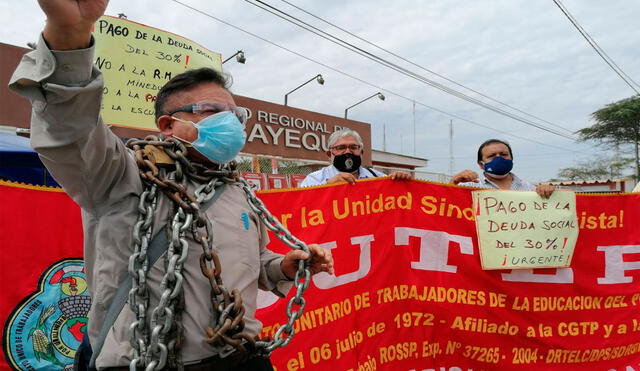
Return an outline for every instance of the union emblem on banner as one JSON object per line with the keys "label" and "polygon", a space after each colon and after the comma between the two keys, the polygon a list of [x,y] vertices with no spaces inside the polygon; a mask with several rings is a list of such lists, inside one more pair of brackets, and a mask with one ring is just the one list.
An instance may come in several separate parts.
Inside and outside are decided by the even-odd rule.
{"label": "union emblem on banner", "polygon": [[82,259],[63,259],[53,264],[43,273],[35,290],[14,308],[5,325],[4,345],[8,363],[18,369],[54,370],[65,369],[72,366],[75,353],[82,340],[86,328],[91,301],[87,287]]}

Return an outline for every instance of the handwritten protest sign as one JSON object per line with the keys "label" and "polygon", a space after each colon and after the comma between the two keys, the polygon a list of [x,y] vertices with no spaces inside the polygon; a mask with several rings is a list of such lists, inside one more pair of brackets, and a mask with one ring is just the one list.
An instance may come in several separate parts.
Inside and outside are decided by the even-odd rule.
{"label": "handwritten protest sign", "polygon": [[578,227],[575,204],[575,193],[568,191],[555,191],[549,199],[543,199],[534,192],[501,191],[474,191],[473,196],[481,261],[483,269],[516,269],[554,267],[569,267],[578,235]]}
{"label": "handwritten protest sign", "polygon": [[123,19],[103,15],[95,24],[93,34],[96,41],[96,65],[104,74],[105,86],[103,95],[102,116],[106,124],[149,130],[156,130],[153,105],[158,91],[172,77],[189,69],[207,67],[220,71],[222,67],[221,56],[189,40],[177,35]]}

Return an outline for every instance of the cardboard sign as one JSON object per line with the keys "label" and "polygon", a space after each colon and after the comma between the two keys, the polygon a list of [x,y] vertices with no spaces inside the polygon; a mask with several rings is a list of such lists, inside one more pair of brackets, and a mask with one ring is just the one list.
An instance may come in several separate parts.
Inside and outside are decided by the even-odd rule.
{"label": "cardboard sign", "polygon": [[103,72],[105,83],[103,95],[102,117],[106,124],[150,130],[156,130],[154,104],[157,93],[164,84],[173,77],[189,69],[208,67],[221,71],[222,67],[221,56],[183,37],[124,19],[107,16],[102,16],[94,26],[93,35],[96,41],[96,66]]}
{"label": "cardboard sign", "polygon": [[473,203],[475,210],[476,222],[482,269],[514,269],[560,267],[566,267],[570,265],[578,235],[578,226],[575,203],[575,193],[570,191],[555,191],[549,199],[543,199],[535,192],[482,190],[473,192]]}

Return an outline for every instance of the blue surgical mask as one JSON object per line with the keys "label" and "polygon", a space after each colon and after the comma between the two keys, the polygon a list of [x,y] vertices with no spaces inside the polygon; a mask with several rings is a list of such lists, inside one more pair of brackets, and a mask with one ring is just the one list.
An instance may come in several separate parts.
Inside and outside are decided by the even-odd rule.
{"label": "blue surgical mask", "polygon": [[238,154],[245,144],[246,138],[244,127],[234,113],[230,111],[225,111],[207,117],[197,123],[192,122],[173,117],[176,120],[194,125],[198,132],[198,136],[195,141],[190,142],[176,136],[179,139],[191,144],[198,152],[214,163],[223,164],[229,162]]}
{"label": "blue surgical mask", "polygon": [[488,162],[483,164],[484,172],[495,178],[504,178],[509,174],[513,167],[513,161],[500,156],[495,156],[492,160]]}

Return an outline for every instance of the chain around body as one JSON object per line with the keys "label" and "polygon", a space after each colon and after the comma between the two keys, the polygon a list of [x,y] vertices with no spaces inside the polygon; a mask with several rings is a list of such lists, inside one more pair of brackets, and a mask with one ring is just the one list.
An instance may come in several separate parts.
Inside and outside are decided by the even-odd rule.
{"label": "chain around body", "polygon": [[[256,213],[267,228],[292,249],[301,249],[309,253],[307,245],[290,234],[255,195],[246,181],[238,177],[234,161],[224,166],[208,166],[187,160],[187,148],[177,139],[149,136],[142,140],[134,139],[127,141],[127,147],[133,150],[143,184],[143,189],[138,206],[139,215],[133,229],[133,249],[129,261],[128,271],[133,284],[128,297],[129,306],[136,318],[130,326],[130,342],[133,349],[133,356],[130,366],[130,370],[159,370],[164,368],[183,369],[179,351],[183,336],[181,318],[184,307],[184,302],[182,266],[188,255],[188,235],[203,248],[200,257],[200,267],[203,274],[210,282],[211,324],[206,328],[207,342],[213,345],[222,359],[232,354],[241,360],[254,356],[269,356],[274,349],[286,346],[293,337],[295,320],[302,315],[305,305],[303,295],[310,282],[309,260],[300,260],[294,280],[296,294],[290,300],[287,307],[288,322],[276,331],[273,340],[267,338],[256,340],[244,331],[244,308],[239,290],[227,290],[221,279],[222,264],[212,245],[213,229],[211,222],[199,207],[214,197],[217,188],[224,184],[236,184],[242,188],[251,209]],[[160,284],[160,300],[148,319],[149,295],[146,277],[149,268],[147,250],[153,237],[153,222],[158,202],[159,191],[173,201],[173,214],[167,225],[169,243],[164,261],[165,273]],[[188,191],[190,182],[197,184],[193,192]]]}

